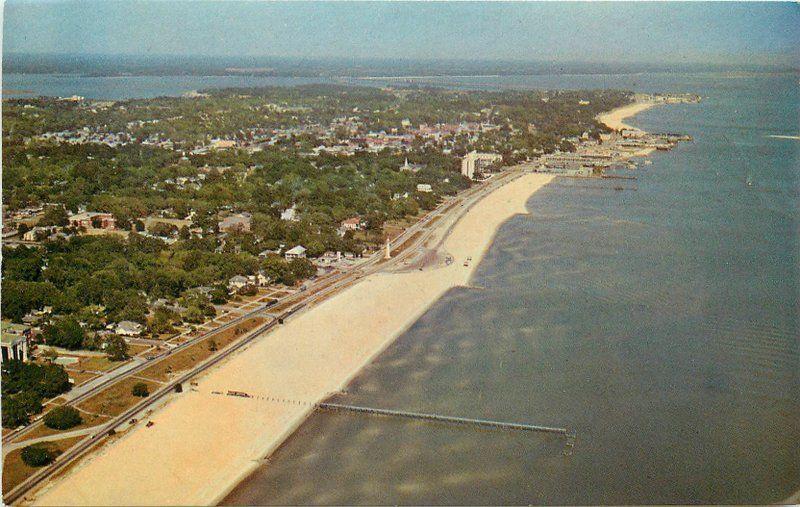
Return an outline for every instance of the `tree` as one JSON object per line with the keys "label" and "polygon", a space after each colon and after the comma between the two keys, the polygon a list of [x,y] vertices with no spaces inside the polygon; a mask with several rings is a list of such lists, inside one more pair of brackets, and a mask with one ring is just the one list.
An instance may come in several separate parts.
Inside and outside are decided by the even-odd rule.
{"label": "tree", "polygon": [[198,305],[192,304],[186,308],[183,314],[183,318],[186,322],[193,323],[199,323],[203,322],[204,318],[203,312]]}
{"label": "tree", "polygon": [[45,425],[50,428],[54,429],[63,430],[74,427],[82,423],[82,419],[79,412],[75,408],[67,406],[60,406],[53,409],[46,414],[43,419]]}
{"label": "tree", "polygon": [[139,397],[145,397],[149,396],[149,390],[147,385],[143,382],[138,382],[133,385],[132,390],[132,395]]}
{"label": "tree", "polygon": [[212,352],[214,352],[218,350],[218,346],[215,340],[209,340],[208,345],[208,350]]}
{"label": "tree", "polygon": [[105,351],[108,357],[112,361],[122,361],[129,358],[129,345],[123,338],[117,335],[109,335],[105,341]]}
{"label": "tree", "polygon": [[4,396],[2,407],[2,427],[12,429],[22,426],[27,425],[29,421],[29,416],[23,405],[15,399]]}
{"label": "tree", "polygon": [[83,329],[74,317],[69,316],[61,319],[46,327],[44,333],[45,340],[48,345],[62,347],[71,350],[79,349],[82,346],[85,336]]}
{"label": "tree", "polygon": [[14,399],[28,415],[40,414],[43,409],[41,395],[34,391],[23,391],[17,395]]}
{"label": "tree", "polygon": [[67,212],[63,205],[57,205],[53,206],[48,206],[45,210],[41,219],[38,224],[42,226],[67,226],[69,223]]}
{"label": "tree", "polygon": [[35,444],[24,447],[21,452],[21,458],[25,464],[31,467],[41,467],[50,464],[54,458],[53,454],[45,447],[39,444]]}

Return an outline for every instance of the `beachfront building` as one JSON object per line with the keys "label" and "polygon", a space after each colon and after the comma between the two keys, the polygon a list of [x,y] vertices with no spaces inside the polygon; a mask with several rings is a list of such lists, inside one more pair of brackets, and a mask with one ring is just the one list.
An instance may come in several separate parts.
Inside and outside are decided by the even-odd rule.
{"label": "beachfront building", "polygon": [[482,174],[493,165],[502,161],[502,157],[500,154],[492,153],[483,153],[475,151],[472,151],[465,156],[462,160],[461,173],[468,178],[473,179]]}
{"label": "beachfront building", "polygon": [[289,260],[301,258],[306,258],[306,248],[300,245],[298,245],[285,252],[285,260]]}
{"label": "beachfront building", "polygon": [[21,325],[8,322],[2,322],[2,329],[0,332],[1,337],[0,341],[2,357],[2,362],[13,360],[28,361],[28,338],[30,330],[28,326]]}

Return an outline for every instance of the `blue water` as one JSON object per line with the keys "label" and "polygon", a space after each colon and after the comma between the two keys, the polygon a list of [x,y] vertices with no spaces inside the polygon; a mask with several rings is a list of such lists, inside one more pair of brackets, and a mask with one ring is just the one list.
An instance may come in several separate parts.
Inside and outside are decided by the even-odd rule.
{"label": "blue water", "polygon": [[[477,89],[512,88],[623,88],[637,91],[698,93],[702,103],[653,108],[632,121],[646,130],[688,132],[695,140],[653,157],[620,192],[598,181],[559,179],[529,199],[530,215],[513,217],[501,229],[472,282],[487,290],[451,290],[335,399],[345,403],[569,427],[578,433],[573,455],[563,457],[564,441],[555,436],[489,431],[346,414],[315,414],[262,466],[224,501],[229,504],[432,504],[761,503],[779,501],[800,488],[799,218],[800,142],[767,136],[800,134],[798,75],[645,74],[576,76],[509,76],[501,78],[435,78],[423,83]],[[30,90],[36,94],[112,99],[172,95],[208,87],[298,84],[314,80],[251,77],[95,78],[4,75],[3,88]]]}
{"label": "blue water", "polygon": [[[668,106],[649,110],[634,121],[640,128],[686,132],[696,139],[667,153],[656,153],[626,186],[636,190],[615,191],[596,181],[559,179],[529,199],[530,215],[513,217],[503,226],[472,282],[487,290],[452,289],[335,399],[343,403],[570,427],[578,433],[574,453],[564,457],[561,437],[488,431],[358,415],[318,413],[225,500],[226,504],[443,504],[759,503],[780,501],[800,488],[800,355],[798,315],[798,177],[800,162],[798,141],[768,138],[767,134],[798,134],[797,76],[728,77],[708,76],[641,76],[639,90],[699,93],[705,98],[701,104]],[[607,79],[607,86],[632,85],[627,76]]]}

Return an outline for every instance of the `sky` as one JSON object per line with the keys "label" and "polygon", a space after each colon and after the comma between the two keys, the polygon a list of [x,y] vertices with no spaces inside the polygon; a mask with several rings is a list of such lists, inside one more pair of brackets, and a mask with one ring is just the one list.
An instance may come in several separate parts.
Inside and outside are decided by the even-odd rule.
{"label": "sky", "polygon": [[370,3],[350,2],[118,1],[60,1],[7,0],[3,8],[3,52],[150,55],[180,55],[442,59],[464,59],[617,63],[628,62],[775,64],[800,66],[800,5],[793,3],[621,3],[385,2]]}

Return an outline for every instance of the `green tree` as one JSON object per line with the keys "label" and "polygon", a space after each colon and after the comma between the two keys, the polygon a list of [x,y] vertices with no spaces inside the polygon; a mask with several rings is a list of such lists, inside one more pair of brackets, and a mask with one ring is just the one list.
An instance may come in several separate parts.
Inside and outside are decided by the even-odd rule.
{"label": "green tree", "polygon": [[111,335],[105,338],[105,351],[108,357],[112,361],[122,361],[129,358],[129,345],[123,338],[117,335]]}
{"label": "green tree", "polygon": [[22,404],[13,398],[8,398],[4,396],[2,407],[2,427],[12,429],[22,426],[27,425],[29,421],[29,415]]}
{"label": "green tree", "polygon": [[53,461],[54,457],[52,453],[47,448],[40,444],[35,444],[24,447],[21,452],[21,458],[25,464],[31,467],[39,467],[47,465]]}
{"label": "green tree", "polygon": [[77,349],[81,347],[85,338],[85,334],[83,329],[74,317],[68,316],[57,321],[46,327],[44,331],[44,337],[47,344],[53,346],[62,347],[71,350]]}
{"label": "green tree", "polygon": [[149,390],[147,385],[143,382],[136,382],[132,387],[132,395],[139,397],[145,397],[149,396]]}
{"label": "green tree", "polygon": [[63,205],[56,205],[52,206],[48,206],[44,211],[43,215],[38,224],[42,226],[67,226],[69,223],[67,212]]}
{"label": "green tree", "polygon": [[64,430],[74,427],[82,423],[82,419],[79,412],[75,408],[67,406],[59,406],[49,411],[43,418],[44,424],[48,427],[53,429]]}

